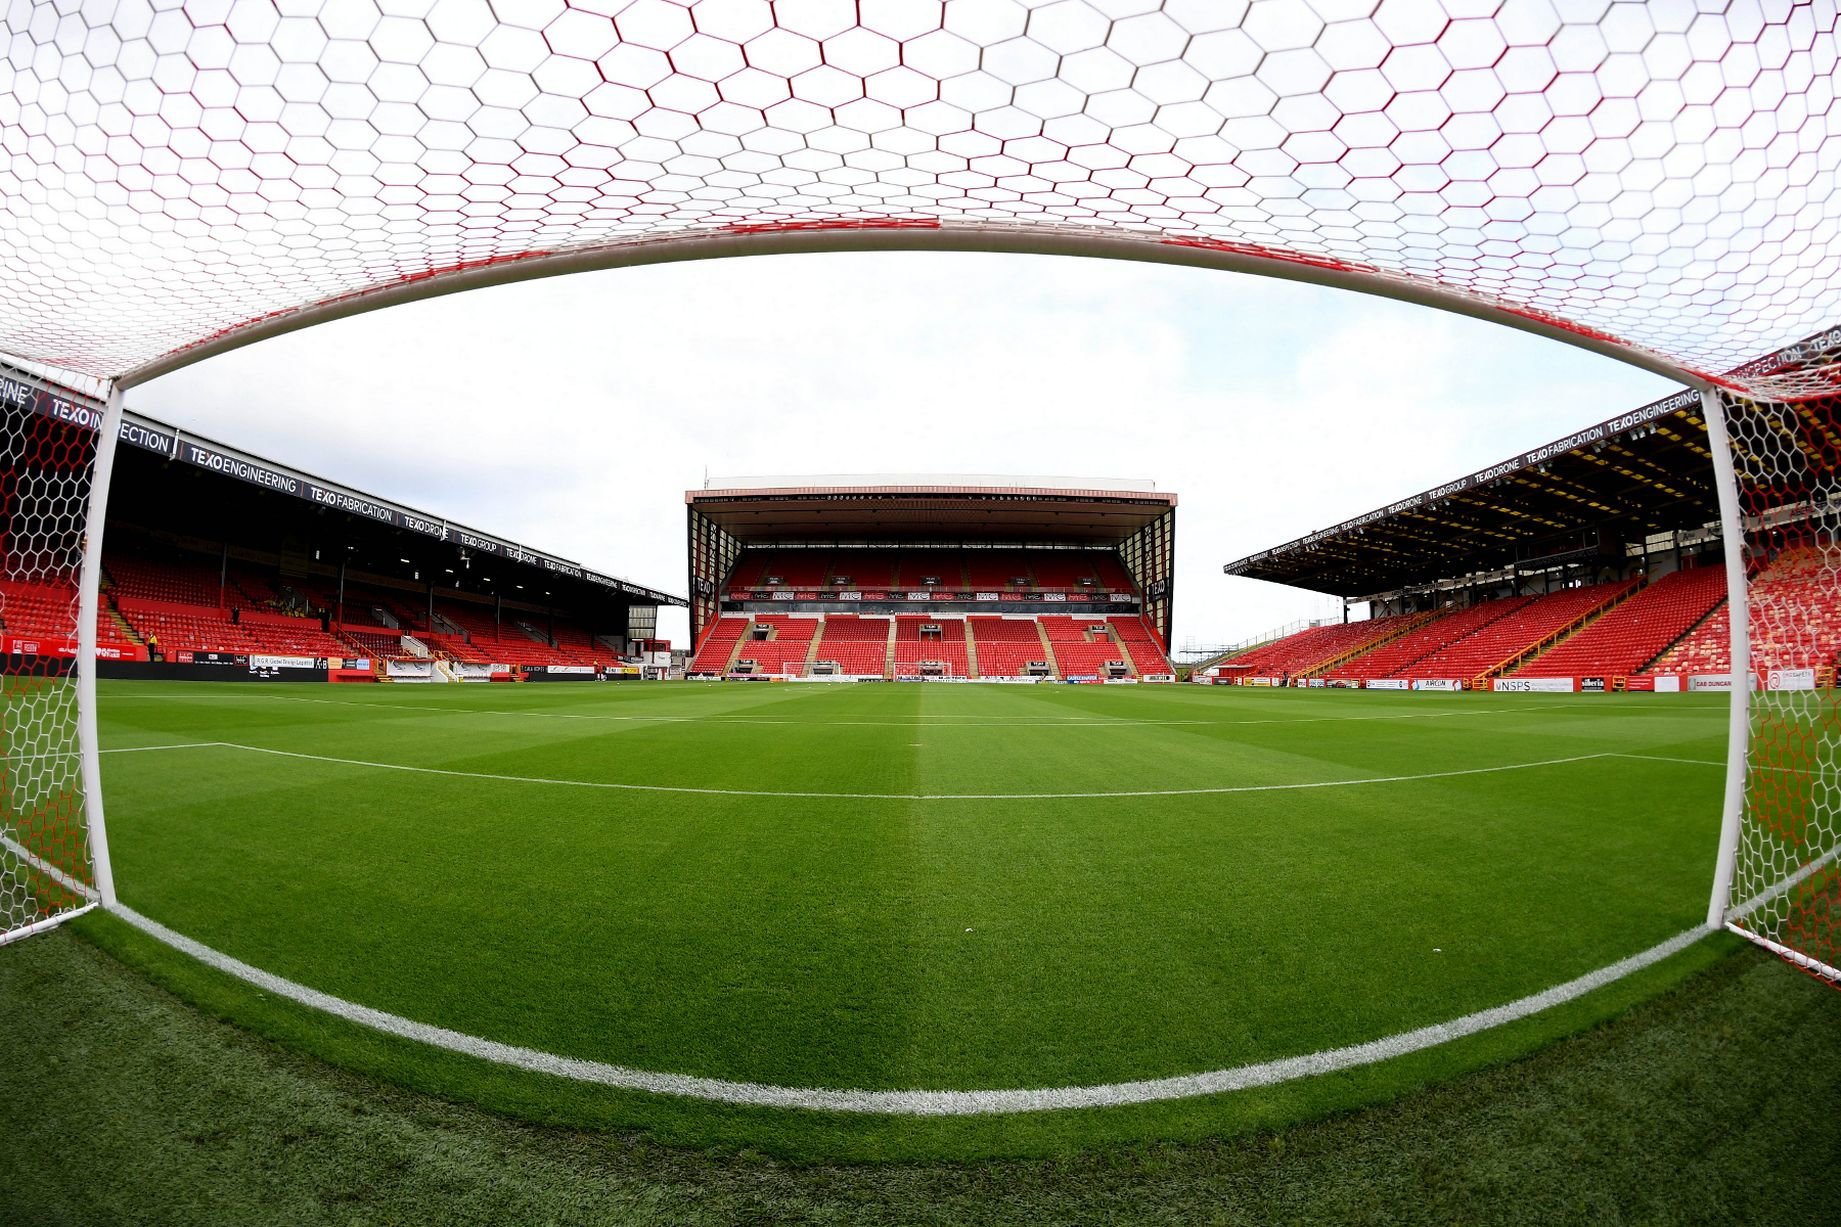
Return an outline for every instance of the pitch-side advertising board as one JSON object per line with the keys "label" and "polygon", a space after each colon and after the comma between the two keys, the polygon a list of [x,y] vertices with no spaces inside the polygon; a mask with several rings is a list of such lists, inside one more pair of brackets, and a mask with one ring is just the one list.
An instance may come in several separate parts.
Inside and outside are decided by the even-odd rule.
{"label": "pitch-side advertising board", "polygon": [[1516,678],[1496,678],[1493,684],[1494,691],[1512,693],[1572,693],[1574,689],[1574,679],[1570,677],[1546,678]]}

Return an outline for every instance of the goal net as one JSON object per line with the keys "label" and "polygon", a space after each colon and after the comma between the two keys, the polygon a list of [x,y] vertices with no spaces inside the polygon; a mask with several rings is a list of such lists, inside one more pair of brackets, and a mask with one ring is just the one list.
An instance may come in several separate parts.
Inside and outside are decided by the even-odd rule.
{"label": "goal net", "polygon": [[97,878],[87,823],[79,678],[77,668],[85,529],[102,412],[0,367],[0,944],[42,929],[90,906],[97,899]]}
{"label": "goal net", "polygon": [[[1723,397],[1744,535],[1745,609],[1750,660],[1749,676],[1733,671],[1732,684],[1750,687],[1741,817],[1732,853],[1730,890],[1723,917],[1726,925],[1828,980],[1841,979],[1841,864],[1841,694],[1834,671],[1841,653],[1841,392],[1804,384],[1783,401]],[[1833,363],[1836,354],[1813,353],[1804,359],[1811,368]]]}

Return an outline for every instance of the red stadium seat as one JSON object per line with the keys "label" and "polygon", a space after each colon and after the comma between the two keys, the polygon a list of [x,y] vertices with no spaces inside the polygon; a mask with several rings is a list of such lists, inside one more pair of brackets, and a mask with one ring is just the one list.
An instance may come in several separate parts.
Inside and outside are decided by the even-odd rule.
{"label": "red stadium seat", "polygon": [[1718,566],[1669,573],[1514,671],[1521,676],[1626,676],[1634,673],[1705,617],[1726,597],[1725,574]]}

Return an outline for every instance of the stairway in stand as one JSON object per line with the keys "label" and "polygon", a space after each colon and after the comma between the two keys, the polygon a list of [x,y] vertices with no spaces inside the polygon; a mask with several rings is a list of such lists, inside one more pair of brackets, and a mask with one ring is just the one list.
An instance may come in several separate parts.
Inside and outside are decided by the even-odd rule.
{"label": "stairway in stand", "polygon": [[1047,664],[1050,678],[1059,679],[1061,675],[1058,662],[1053,651],[1047,632],[1041,621],[1037,619],[1034,623],[1042,648],[1042,658]]}

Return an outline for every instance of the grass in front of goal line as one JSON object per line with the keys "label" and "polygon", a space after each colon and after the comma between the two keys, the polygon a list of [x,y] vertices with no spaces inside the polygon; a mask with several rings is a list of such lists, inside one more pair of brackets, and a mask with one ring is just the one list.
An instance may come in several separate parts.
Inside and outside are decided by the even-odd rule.
{"label": "grass in front of goal line", "polygon": [[9,1221],[36,1224],[440,1224],[715,1224],[1406,1223],[1529,1224],[1677,1223],[1812,1224],[1832,1219],[1832,1175],[1841,1155],[1841,995],[1750,947],[1615,1020],[1530,1055],[1373,1108],[1290,1129],[1195,1145],[1134,1145],[1025,1161],[820,1165],[665,1149],[625,1135],[534,1127],[378,1084],[217,1023],[64,932],[0,948],[0,1086],[0,1184]]}
{"label": "grass in front of goal line", "polygon": [[[1161,688],[893,686],[561,686],[366,689],[125,684],[103,688],[105,747],[226,743],[316,757],[285,757],[224,745],[107,755],[104,768],[117,883],[126,904],[231,956],[345,999],[472,1035],[635,1068],[797,1086],[944,1090],[1082,1085],[1195,1073],[1372,1040],[1515,1000],[1652,946],[1702,919],[1717,828],[1725,708],[1691,696],[1453,696]],[[542,1120],[645,1127],[672,1143],[855,1157],[1043,1152],[1146,1137],[1195,1138],[1319,1114],[1506,1056],[1600,1018],[1717,957],[1713,942],[1570,1007],[1380,1067],[1210,1099],[1113,1109],[935,1122],[731,1108],[525,1076],[380,1037],[245,989],[102,918],[85,931],[212,1009],[366,1071]],[[868,797],[720,795],[572,787],[533,780],[594,782]],[[1402,776],[1401,782],[1201,795],[1069,795],[1308,784]],[[331,759],[419,766],[456,775],[400,772]],[[1006,799],[916,799],[997,792]]]}

